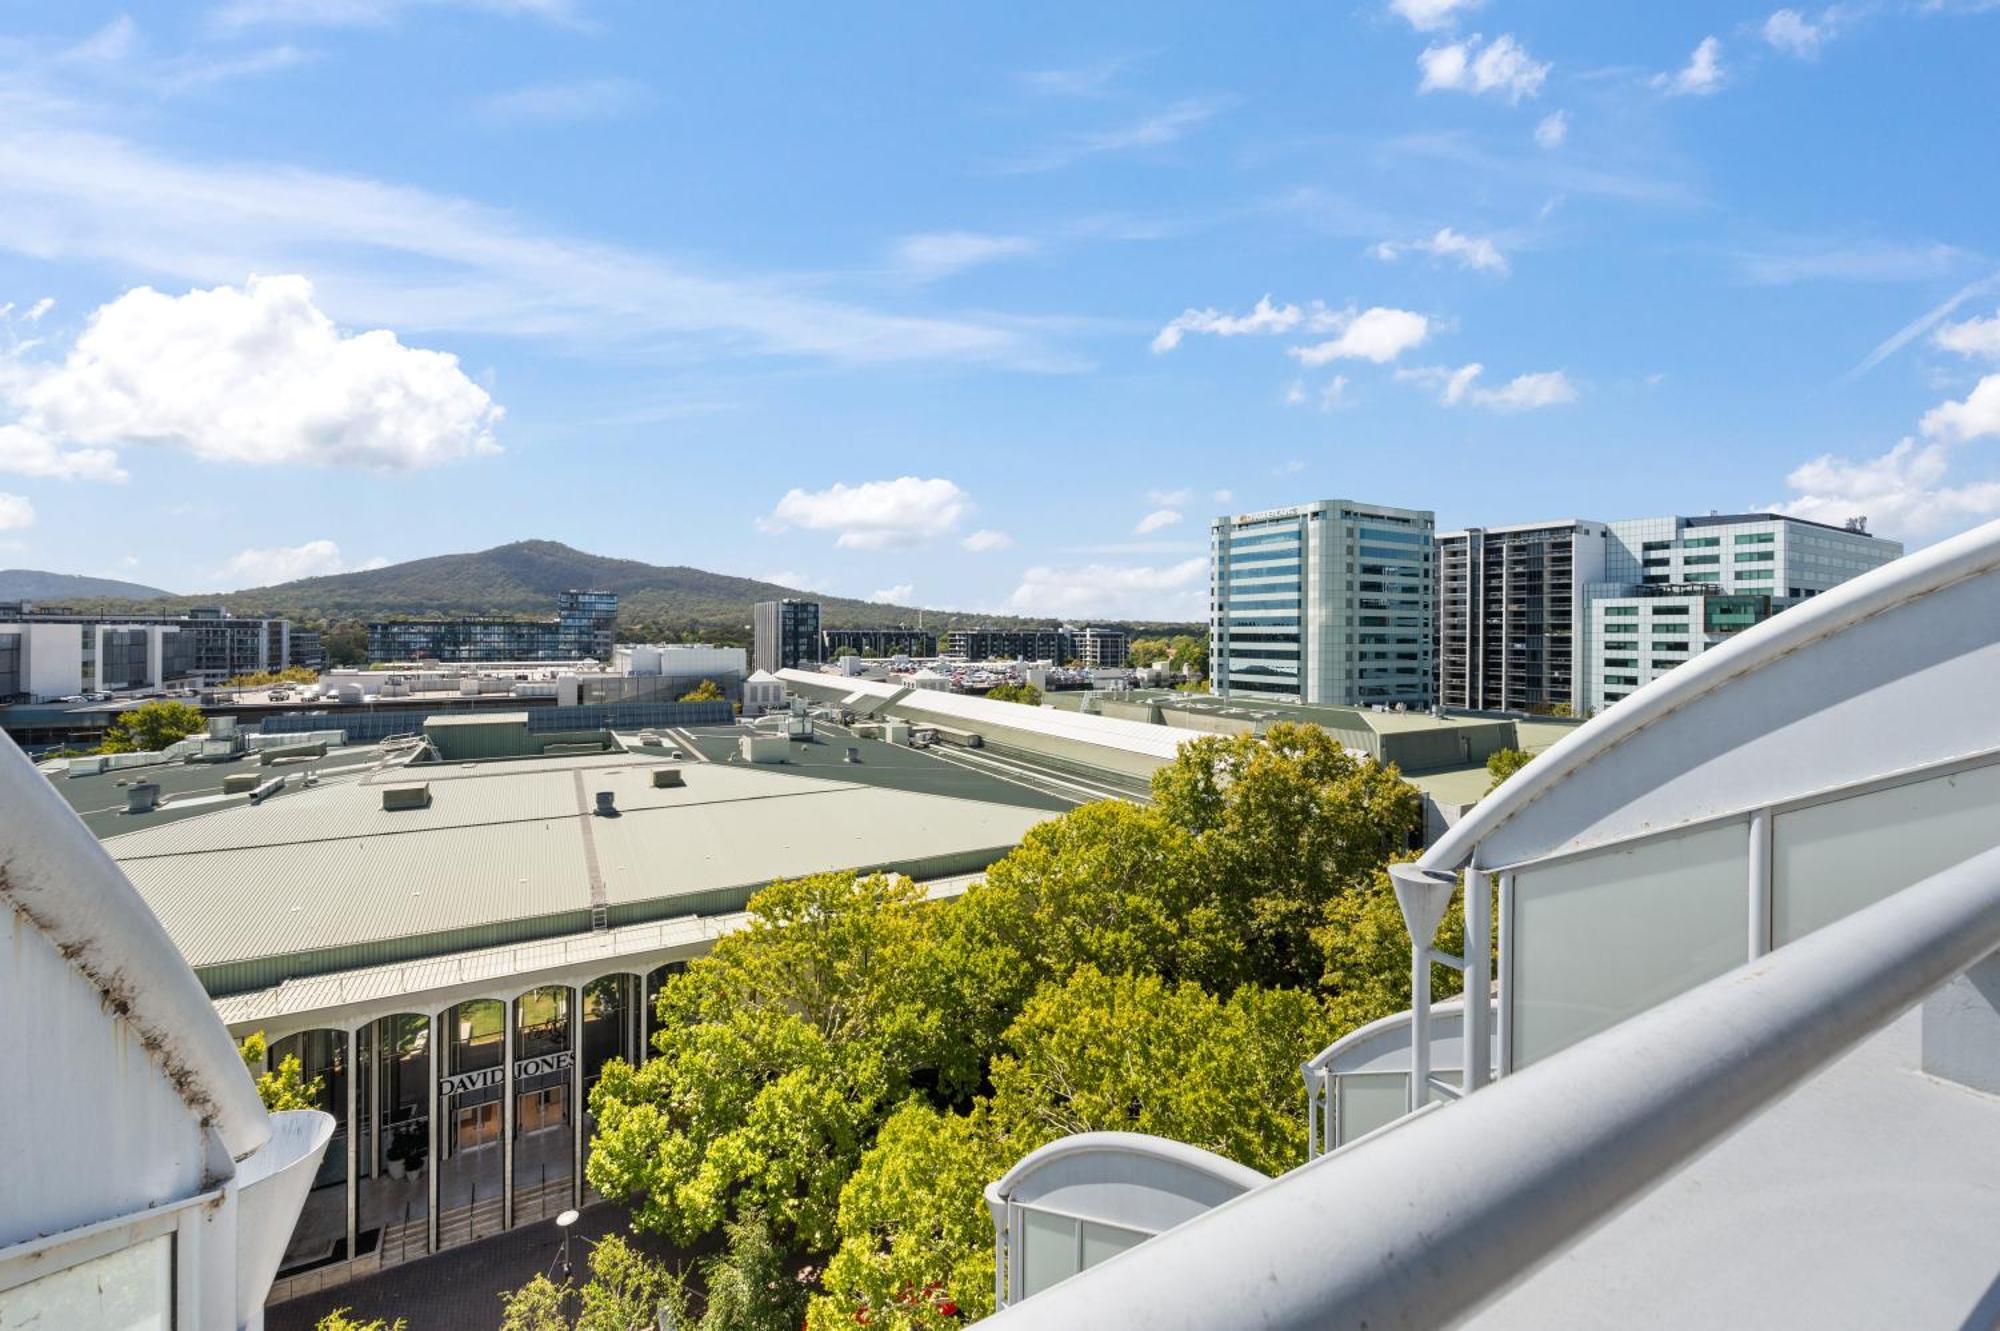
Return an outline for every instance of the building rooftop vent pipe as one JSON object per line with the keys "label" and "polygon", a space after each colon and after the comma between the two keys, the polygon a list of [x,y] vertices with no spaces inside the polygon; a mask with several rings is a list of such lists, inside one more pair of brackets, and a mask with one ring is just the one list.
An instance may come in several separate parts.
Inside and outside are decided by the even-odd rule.
{"label": "building rooftop vent pipe", "polygon": [[595,812],[598,817],[615,817],[618,813],[615,803],[615,793],[610,790],[601,790],[596,793],[596,803]]}
{"label": "building rooftop vent pipe", "polygon": [[127,813],[134,814],[150,812],[157,808],[161,787],[155,782],[135,782],[127,788]]}

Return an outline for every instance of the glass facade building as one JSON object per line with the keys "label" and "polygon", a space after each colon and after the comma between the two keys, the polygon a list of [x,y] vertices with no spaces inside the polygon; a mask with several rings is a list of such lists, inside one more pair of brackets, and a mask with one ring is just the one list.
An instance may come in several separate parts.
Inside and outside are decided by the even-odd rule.
{"label": "glass facade building", "polygon": [[935,657],[938,653],[937,634],[925,630],[898,628],[862,629],[822,629],[820,635],[821,659],[831,661],[845,655],[876,658],[904,655],[916,658]]}
{"label": "glass facade building", "polygon": [[464,663],[507,661],[574,661],[588,659],[609,663],[613,656],[618,598],[616,593],[572,590],[558,594],[556,619],[535,621],[488,618],[466,618],[375,622],[368,625],[371,659],[390,662],[424,660]]}
{"label": "glass facade building", "polygon": [[817,602],[792,599],[757,602],[753,608],[752,670],[774,673],[781,669],[818,664],[822,659],[820,607]]}
{"label": "glass facade building", "polygon": [[1448,708],[1546,713],[1576,706],[1585,669],[1586,588],[1605,579],[1607,526],[1599,521],[1569,521],[1467,530],[1438,535],[1437,700]]}
{"label": "glass facade building", "polygon": [[1326,499],[1317,503],[1215,519],[1211,527],[1211,674],[1218,694],[1314,704],[1430,706],[1434,698],[1435,520],[1432,512]]}

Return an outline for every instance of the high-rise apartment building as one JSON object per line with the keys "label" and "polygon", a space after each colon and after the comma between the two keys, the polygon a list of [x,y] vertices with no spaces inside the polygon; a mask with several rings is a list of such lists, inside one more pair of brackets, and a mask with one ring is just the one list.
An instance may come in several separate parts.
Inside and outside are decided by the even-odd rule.
{"label": "high-rise apartment building", "polygon": [[1211,523],[1211,671],[1217,693],[1226,696],[1345,705],[1430,706],[1434,691],[1434,513],[1427,511],[1334,500],[1218,518]]}
{"label": "high-rise apartment building", "polygon": [[1125,666],[1129,647],[1129,635],[1124,629],[1095,626],[1085,626],[1070,630],[1075,644],[1074,656],[1083,666],[1095,668],[1112,668]]}
{"label": "high-rise apartment building", "polygon": [[1870,535],[1860,518],[1842,528],[1776,514],[1756,513],[1629,520],[1609,524],[1604,582],[1589,587],[1583,699],[1585,712],[1600,710],[1736,632],[1902,555],[1901,543]]}
{"label": "high-rise apartment building", "polygon": [[754,603],[752,670],[774,673],[781,669],[818,665],[822,659],[819,602],[788,598]]}
{"label": "high-rise apartment building", "polygon": [[1572,520],[1470,529],[1437,535],[1437,702],[1450,708],[1548,713],[1575,710],[1586,665],[1585,645],[1586,587],[1606,579],[1608,527],[1600,521]]}

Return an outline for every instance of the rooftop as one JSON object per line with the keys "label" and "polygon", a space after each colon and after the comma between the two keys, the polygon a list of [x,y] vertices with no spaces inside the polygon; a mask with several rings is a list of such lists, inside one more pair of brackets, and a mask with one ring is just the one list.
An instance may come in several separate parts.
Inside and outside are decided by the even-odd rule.
{"label": "rooftop", "polygon": [[[120,815],[103,808],[116,798],[107,776],[54,783],[104,836],[109,849],[214,993],[261,987],[294,977],[590,930],[592,906],[603,907],[612,925],[740,909],[751,893],[775,879],[840,868],[893,869],[924,880],[985,868],[1063,800],[886,745],[866,743],[860,764],[844,764],[844,745],[795,743],[786,767],[749,766],[718,757],[711,737],[679,769],[685,785],[655,788],[650,773],[666,764],[658,753],[633,752],[375,769],[371,763],[254,806],[231,798],[193,814]],[[379,786],[429,783],[429,807],[385,812]],[[619,813],[607,818],[591,813],[598,791],[612,791]],[[192,769],[154,769],[178,785]],[[202,791],[221,774],[201,770]]]}

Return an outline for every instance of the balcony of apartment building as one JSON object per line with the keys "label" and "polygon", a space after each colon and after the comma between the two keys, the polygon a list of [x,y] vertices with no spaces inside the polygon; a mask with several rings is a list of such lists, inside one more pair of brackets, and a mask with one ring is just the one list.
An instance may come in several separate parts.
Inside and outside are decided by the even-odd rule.
{"label": "balcony of apartment building", "polygon": [[[1258,1327],[1994,1327],[2000,1318],[2000,925],[2000,528],[1996,524],[1877,569],[1735,636],[1574,730],[1465,815],[1418,860],[1390,870],[1413,945],[1411,1009],[1346,1035],[1304,1066],[1311,1161],[1173,1225],[1002,1313],[995,1326]],[[1435,929],[1456,899],[1470,922],[1462,956],[1435,947]],[[1430,1002],[1435,967],[1465,972],[1472,1001]]]}

